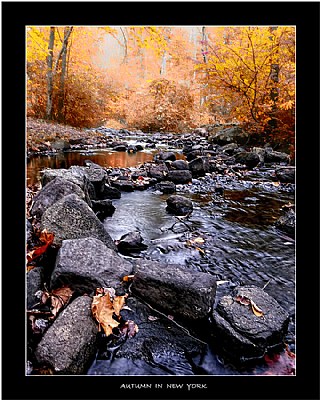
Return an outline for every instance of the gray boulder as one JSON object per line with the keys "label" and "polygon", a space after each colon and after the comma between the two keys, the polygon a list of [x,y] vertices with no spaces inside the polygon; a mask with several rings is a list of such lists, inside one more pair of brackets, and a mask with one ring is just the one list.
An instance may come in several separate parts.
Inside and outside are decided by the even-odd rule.
{"label": "gray boulder", "polygon": [[187,170],[189,169],[188,162],[184,160],[175,160],[177,161],[173,161],[170,166],[171,169],[180,170]]}
{"label": "gray boulder", "polygon": [[74,375],[85,374],[95,356],[97,348],[96,344],[96,340],[98,329],[97,323],[93,320],[91,309],[92,298],[88,296],[84,296],[76,299],[62,311],[53,324],[46,332],[37,347],[35,352],[35,356],[40,365],[51,367],[55,374]]}
{"label": "gray boulder", "polygon": [[166,210],[170,213],[173,214],[182,216],[191,213],[193,210],[193,206],[192,201],[182,196],[178,195],[172,195],[166,200],[167,204]]}
{"label": "gray boulder", "polygon": [[56,288],[63,285],[67,285],[83,293],[89,293],[97,287],[115,287],[120,285],[122,275],[129,275],[132,270],[132,266],[130,262],[122,258],[113,250],[109,248],[101,241],[95,238],[83,238],[85,239],[68,240],[64,240],[57,256],[55,266],[51,276],[50,288]]}
{"label": "gray boulder", "polygon": [[278,180],[283,183],[295,183],[295,167],[293,166],[287,166],[285,167],[280,167],[276,168],[275,173]]}
{"label": "gray boulder", "polygon": [[154,261],[143,260],[138,263],[131,288],[132,292],[144,299],[160,311],[173,315],[180,319],[190,322],[200,321],[206,319],[212,310],[215,298],[216,288],[216,282],[213,276],[209,274],[196,271],[192,271],[177,265],[164,265]]}
{"label": "gray boulder", "polygon": [[222,146],[228,144],[232,143],[236,143],[240,145],[244,145],[248,143],[249,139],[249,133],[246,132],[239,127],[235,126],[237,127],[232,127],[221,130],[209,137],[209,142],[214,143]]}
{"label": "gray boulder", "polygon": [[100,221],[101,220],[102,220],[109,216],[112,216],[115,210],[115,208],[110,199],[105,199],[103,200],[92,200],[92,208],[93,210],[96,214]]}
{"label": "gray boulder", "polygon": [[80,199],[85,200],[85,194],[81,188],[75,184],[58,176],[44,186],[36,195],[33,200],[33,204],[29,214],[39,219],[40,219],[44,211],[51,206],[56,202],[65,196],[71,194],[76,194]]}
{"label": "gray boulder", "polygon": [[89,237],[93,237],[99,239],[108,247],[116,251],[116,247],[111,237],[97,217],[89,206],[75,194],[70,194],[55,203],[44,212],[41,219],[41,229],[47,229],[48,232],[54,233],[53,245],[61,246],[63,240],[68,239],[75,239]]}
{"label": "gray boulder", "polygon": [[[279,304],[276,300],[259,287],[253,286],[243,286],[235,288],[232,295],[223,296],[219,302],[213,314],[213,322],[215,341],[222,354],[230,358],[244,361],[253,358],[259,358],[263,356],[268,349],[276,346],[281,345],[288,328],[289,319],[289,315]],[[244,297],[255,303],[262,311],[263,315],[257,316],[254,314],[250,304],[246,305],[239,302],[239,299]]]}
{"label": "gray boulder", "polygon": [[117,241],[117,245],[119,252],[126,255],[132,253],[139,252],[145,250],[147,247],[147,245],[143,243],[143,239],[139,231],[134,231],[128,233],[124,235]]}
{"label": "gray boulder", "polygon": [[175,193],[176,189],[176,185],[172,182],[168,181],[164,181],[160,182],[155,185],[155,189],[160,191],[164,194],[170,194]]}
{"label": "gray boulder", "polygon": [[290,162],[290,158],[288,154],[271,150],[271,151],[267,149],[266,150],[264,157],[264,162],[267,163],[284,163],[288,164]]}

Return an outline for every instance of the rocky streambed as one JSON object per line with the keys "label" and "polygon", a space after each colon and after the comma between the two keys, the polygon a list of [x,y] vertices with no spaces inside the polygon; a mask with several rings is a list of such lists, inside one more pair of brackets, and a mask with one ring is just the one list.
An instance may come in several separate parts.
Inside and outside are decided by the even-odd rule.
{"label": "rocky streambed", "polygon": [[[176,137],[155,135],[143,138],[141,148],[129,141],[119,144],[119,132],[104,132],[114,152],[131,154],[154,148],[153,160],[133,167],[117,168],[99,164],[87,158],[82,165],[72,165],[68,168],[46,169],[41,173],[41,190],[29,195],[27,227],[28,251],[40,249],[47,242],[46,250],[29,254],[27,278],[27,372],[31,374],[154,375],[294,374],[295,329],[295,271],[294,256],[295,214],[294,209],[295,171],[287,154],[275,151],[269,147],[248,147],[246,134],[236,126],[209,134],[204,130]],[[96,319],[93,302],[109,300],[108,335]],[[114,305],[121,300],[123,306],[119,309]],[[43,239],[41,232],[52,235]]]}

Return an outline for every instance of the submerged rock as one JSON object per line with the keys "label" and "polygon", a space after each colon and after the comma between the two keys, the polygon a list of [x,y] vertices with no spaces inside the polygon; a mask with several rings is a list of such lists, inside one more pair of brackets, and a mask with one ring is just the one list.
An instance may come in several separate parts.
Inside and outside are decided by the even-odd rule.
{"label": "submerged rock", "polygon": [[[283,339],[287,331],[289,322],[289,314],[279,304],[276,300],[259,287],[253,286],[242,286],[234,289],[232,295],[223,296],[219,302],[213,314],[213,333],[217,350],[227,358],[244,361],[249,359],[262,357],[268,349],[282,344]],[[255,305],[257,310],[261,310],[258,316],[254,314],[251,304]]]}

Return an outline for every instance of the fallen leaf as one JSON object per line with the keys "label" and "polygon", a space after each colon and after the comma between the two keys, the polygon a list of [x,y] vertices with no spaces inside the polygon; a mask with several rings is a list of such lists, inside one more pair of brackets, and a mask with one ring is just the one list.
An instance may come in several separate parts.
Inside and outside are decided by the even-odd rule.
{"label": "fallen leaf", "polygon": [[122,280],[122,281],[127,282],[132,281],[134,276],[135,275],[127,275],[123,277]]}
{"label": "fallen leaf", "polygon": [[191,242],[196,243],[203,244],[205,241],[203,238],[199,237],[196,238]]}
{"label": "fallen leaf", "polygon": [[113,306],[115,314],[118,316],[120,315],[120,311],[124,305],[126,296],[116,296],[113,301]]}
{"label": "fallen leaf", "polygon": [[135,335],[139,330],[138,326],[133,322],[135,321],[130,320],[129,319],[126,323],[128,327],[127,334],[128,337],[130,338],[134,336],[135,336]]}
{"label": "fallen leaf", "polygon": [[148,320],[151,321],[155,321],[159,319],[160,318],[151,315],[149,317],[148,315]]}
{"label": "fallen leaf", "polygon": [[244,296],[238,296],[234,299],[238,302],[243,305],[249,305],[251,304],[251,300]]}
{"label": "fallen leaf", "polygon": [[258,317],[259,317],[263,316],[263,312],[251,299],[251,307],[254,314]]}
{"label": "fallen leaf", "polygon": [[113,304],[110,298],[110,294],[108,292],[103,295],[98,295],[93,297],[92,308],[92,313],[94,317],[102,327],[106,335],[109,336],[112,332],[113,328],[118,327],[119,323],[113,318],[114,310]]}
{"label": "fallen leaf", "polygon": [[[49,319],[54,319],[61,308],[65,306],[70,300],[73,294],[73,290],[69,287],[62,287],[52,291],[49,297],[50,297],[51,303],[51,311],[53,315]],[[45,294],[44,292],[43,297]]]}
{"label": "fallen leaf", "polygon": [[27,261],[29,262],[33,260],[43,254],[52,243],[54,239],[54,234],[52,233],[47,232],[45,228],[41,233],[39,239],[45,245],[37,247],[27,253]]}

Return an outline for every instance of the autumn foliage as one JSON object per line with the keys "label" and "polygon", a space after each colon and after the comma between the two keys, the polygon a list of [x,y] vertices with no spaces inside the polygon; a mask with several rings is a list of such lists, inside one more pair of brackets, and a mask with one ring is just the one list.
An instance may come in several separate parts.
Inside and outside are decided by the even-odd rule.
{"label": "autumn foliage", "polygon": [[[48,77],[52,71],[53,86],[51,119],[78,127],[93,127],[103,124],[147,131],[180,132],[191,130],[195,127],[216,122],[239,122],[254,134],[261,135],[265,140],[275,144],[283,142],[294,145],[295,118],[295,28],[282,26],[276,27],[162,27],[143,26],[137,27],[68,27],[71,33],[65,46],[66,27],[55,27],[54,45],[52,51],[52,69],[48,67],[50,27],[26,27],[27,51],[27,114],[39,118],[48,118]],[[65,49],[65,70],[63,66],[63,49]]]}

